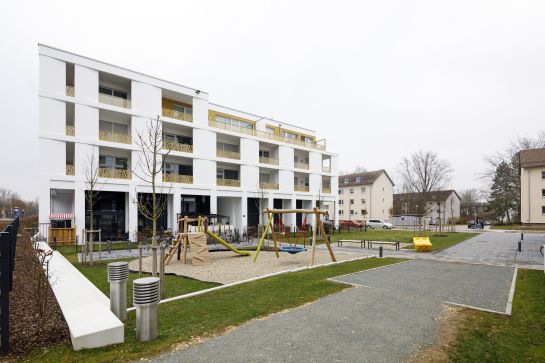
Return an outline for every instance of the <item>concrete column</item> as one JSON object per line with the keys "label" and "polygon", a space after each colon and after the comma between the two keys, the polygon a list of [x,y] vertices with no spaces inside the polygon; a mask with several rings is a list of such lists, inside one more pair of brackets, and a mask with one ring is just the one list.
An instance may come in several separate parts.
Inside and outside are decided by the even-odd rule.
{"label": "concrete column", "polygon": [[40,194],[39,203],[39,223],[49,223],[50,205],[51,200],[50,191],[50,187],[48,179],[45,176],[40,178],[43,181],[39,185],[39,196]]}
{"label": "concrete column", "polygon": [[173,221],[172,229],[175,234],[178,230],[177,215],[181,213],[181,195],[179,191],[175,191],[173,195],[173,211],[172,215]]}
{"label": "concrete column", "polygon": [[210,214],[217,214],[217,194],[215,189],[213,189],[212,191],[211,189],[210,202]]}
{"label": "concrete column", "polygon": [[74,193],[74,205],[75,221],[76,233],[78,237],[78,241],[81,243],[83,239],[82,229],[86,228],[85,223],[85,199],[84,182],[77,182],[75,186]]}
{"label": "concrete column", "polygon": [[128,227],[129,237],[131,241],[137,241],[138,231],[138,210],[137,205],[135,202],[137,199],[137,195],[136,186],[131,185],[127,196],[128,198],[128,207],[127,211],[128,217]]}
{"label": "concrete column", "polygon": [[241,213],[241,230],[247,227],[248,221],[247,213],[248,199],[246,193],[243,193],[243,195],[241,198],[241,209],[240,207]]}

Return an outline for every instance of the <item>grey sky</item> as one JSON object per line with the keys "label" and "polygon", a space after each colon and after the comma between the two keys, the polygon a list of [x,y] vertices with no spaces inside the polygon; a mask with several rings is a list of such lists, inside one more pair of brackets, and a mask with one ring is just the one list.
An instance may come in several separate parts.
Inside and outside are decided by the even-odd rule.
{"label": "grey sky", "polygon": [[210,92],[210,101],[317,130],[318,137],[326,137],[329,150],[339,153],[341,170],[363,165],[369,169],[384,168],[394,176],[397,165],[403,156],[419,149],[435,150],[455,167],[451,186],[458,189],[481,186],[476,177],[485,167],[482,157],[503,148],[513,137],[533,134],[545,127],[545,3],[541,1],[430,1],[163,1],[91,1],[5,1],[0,12],[0,148],[0,185],[13,189],[26,198],[37,197],[38,125],[38,69],[37,42],[43,43]]}

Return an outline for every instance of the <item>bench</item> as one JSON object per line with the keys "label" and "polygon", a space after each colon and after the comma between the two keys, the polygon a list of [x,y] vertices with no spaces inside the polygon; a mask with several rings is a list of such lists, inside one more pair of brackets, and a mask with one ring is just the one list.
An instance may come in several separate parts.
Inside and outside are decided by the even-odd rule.
{"label": "bench", "polygon": [[367,244],[368,248],[372,248],[374,244],[385,245],[393,245],[395,246],[395,250],[398,251],[400,248],[400,242],[398,241],[393,242],[385,241],[368,241]]}
{"label": "bench", "polygon": [[365,247],[365,240],[341,240],[343,239],[337,241],[338,248],[340,246],[342,246],[343,242],[356,243],[360,243],[360,247],[363,248]]}

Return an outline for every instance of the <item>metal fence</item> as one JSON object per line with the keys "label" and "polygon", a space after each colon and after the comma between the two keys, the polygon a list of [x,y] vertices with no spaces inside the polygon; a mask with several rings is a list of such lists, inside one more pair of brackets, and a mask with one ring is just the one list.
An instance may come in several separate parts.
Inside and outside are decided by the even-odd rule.
{"label": "metal fence", "polygon": [[2,354],[7,354],[9,350],[9,294],[13,287],[13,279],[14,261],[16,250],[16,244],[19,225],[19,217],[16,217],[11,223],[6,226],[4,230],[0,234],[0,336],[1,350]]}

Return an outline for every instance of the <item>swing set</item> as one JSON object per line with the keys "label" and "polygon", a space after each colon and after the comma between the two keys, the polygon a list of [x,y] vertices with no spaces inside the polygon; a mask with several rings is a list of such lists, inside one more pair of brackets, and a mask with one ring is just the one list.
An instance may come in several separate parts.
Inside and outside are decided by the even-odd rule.
{"label": "swing set", "polygon": [[[252,261],[255,262],[258,256],[268,232],[270,228],[274,246],[276,257],[279,258],[279,252],[286,252],[291,254],[295,254],[301,252],[306,251],[306,239],[308,231],[307,222],[307,218],[308,214],[314,214],[314,221],[312,231],[312,249],[310,265],[314,266],[317,240],[317,234],[319,233],[327,248],[333,262],[337,262],[329,241],[326,235],[320,216],[329,214],[328,212],[319,210],[317,208],[309,209],[267,209],[264,210],[268,217],[268,223],[261,237]],[[289,228],[284,226],[283,221],[283,214],[292,214],[305,214],[303,224],[295,233],[293,242],[289,235],[290,233]],[[275,215],[278,215],[278,232],[274,231],[273,221]],[[286,237],[287,245],[282,245],[282,236]],[[301,237],[303,240],[303,246],[300,246]]]}

